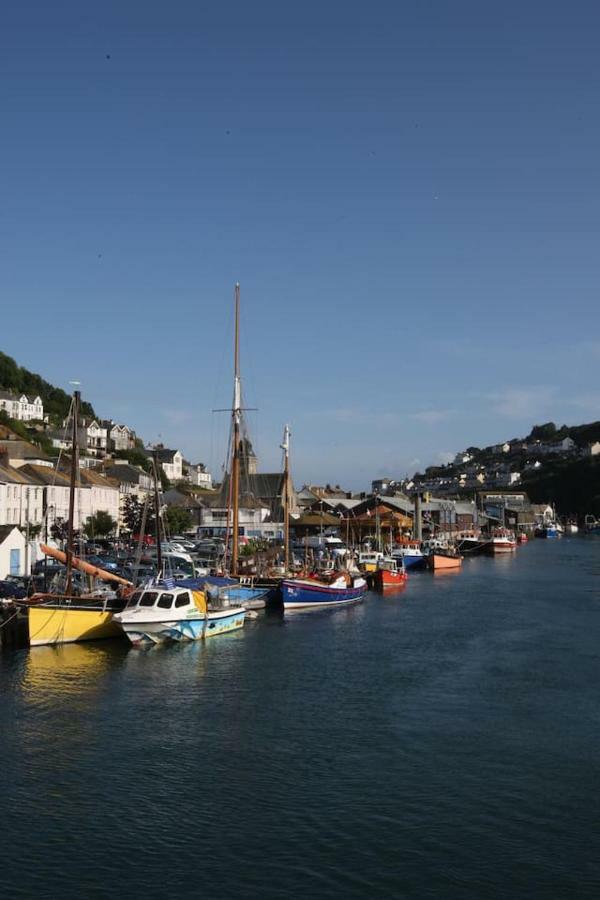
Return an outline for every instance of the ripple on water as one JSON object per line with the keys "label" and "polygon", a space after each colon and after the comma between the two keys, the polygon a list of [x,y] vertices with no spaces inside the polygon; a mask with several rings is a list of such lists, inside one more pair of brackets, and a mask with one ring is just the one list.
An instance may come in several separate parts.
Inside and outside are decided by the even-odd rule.
{"label": "ripple on water", "polygon": [[370,596],[358,607],[256,622],[242,632],[207,643],[139,652],[117,642],[40,649],[1,658],[0,741],[5,833],[10,835],[10,862],[0,873],[4,895],[19,897],[123,897],[298,898],[414,898],[597,897],[600,889],[597,817],[598,633],[597,573],[600,542],[533,542],[508,561],[470,559],[457,579],[415,575],[397,598]]}

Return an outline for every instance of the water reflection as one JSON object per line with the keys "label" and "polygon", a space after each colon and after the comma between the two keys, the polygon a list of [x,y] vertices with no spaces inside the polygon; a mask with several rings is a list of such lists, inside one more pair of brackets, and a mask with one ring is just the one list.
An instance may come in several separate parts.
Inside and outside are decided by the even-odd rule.
{"label": "water reflection", "polygon": [[107,672],[121,665],[127,654],[127,646],[123,642],[109,640],[95,642],[33,647],[26,653],[21,685],[26,699],[42,691],[49,698],[56,696],[63,698],[67,695],[97,694],[102,688],[103,679]]}

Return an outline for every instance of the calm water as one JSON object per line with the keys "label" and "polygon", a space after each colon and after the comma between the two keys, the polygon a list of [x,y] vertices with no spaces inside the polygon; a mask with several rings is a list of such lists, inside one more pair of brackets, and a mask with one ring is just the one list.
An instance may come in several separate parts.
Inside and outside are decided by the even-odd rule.
{"label": "calm water", "polygon": [[511,558],[467,560],[460,575],[415,574],[402,594],[384,599],[374,594],[353,608],[252,621],[239,633],[203,644],[139,651],[117,642],[38,649],[0,656],[0,743],[3,851],[0,872],[0,893],[7,897],[404,898],[576,898],[600,896],[599,790],[600,786],[600,541],[582,538],[532,542]]}

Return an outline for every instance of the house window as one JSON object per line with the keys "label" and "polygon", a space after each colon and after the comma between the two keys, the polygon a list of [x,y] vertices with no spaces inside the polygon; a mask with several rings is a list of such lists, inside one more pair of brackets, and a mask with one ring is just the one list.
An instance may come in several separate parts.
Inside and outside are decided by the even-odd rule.
{"label": "house window", "polygon": [[10,549],[10,575],[20,575],[20,549]]}

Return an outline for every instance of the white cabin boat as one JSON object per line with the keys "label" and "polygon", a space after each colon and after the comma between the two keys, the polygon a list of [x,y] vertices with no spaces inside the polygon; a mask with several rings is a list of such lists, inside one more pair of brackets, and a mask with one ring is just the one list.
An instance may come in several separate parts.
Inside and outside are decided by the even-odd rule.
{"label": "white cabin boat", "polygon": [[228,600],[222,599],[207,604],[205,592],[156,583],[135,592],[130,598],[125,609],[120,613],[114,615],[113,619],[133,644],[155,644],[170,641],[177,642],[202,639],[235,630],[243,627],[246,611],[239,603],[230,605]]}

